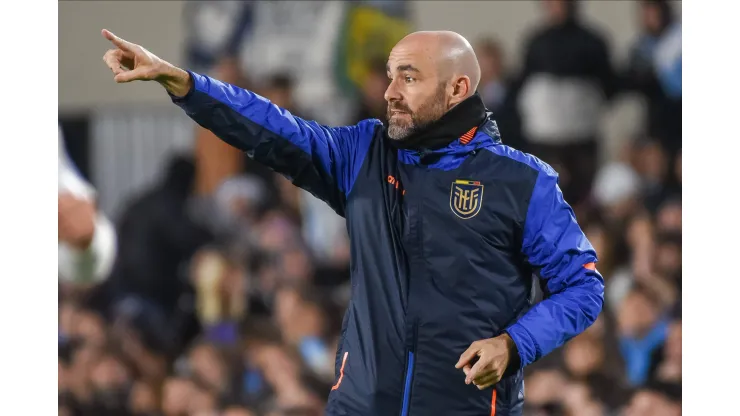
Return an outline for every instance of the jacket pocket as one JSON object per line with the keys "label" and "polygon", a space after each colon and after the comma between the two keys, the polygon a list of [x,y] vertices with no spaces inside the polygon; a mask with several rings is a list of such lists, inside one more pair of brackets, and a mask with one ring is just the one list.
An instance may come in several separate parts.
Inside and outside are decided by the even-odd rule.
{"label": "jacket pocket", "polygon": [[339,373],[343,354],[346,348],[345,343],[347,329],[350,313],[351,315],[352,306],[351,302],[350,302],[345,312],[342,320],[341,329],[339,337],[337,344],[337,350],[335,356],[335,379],[339,377]]}
{"label": "jacket pocket", "polygon": [[503,411],[512,412],[522,408],[524,400],[523,372],[520,370],[513,375],[503,378],[495,387],[495,407],[496,411]]}
{"label": "jacket pocket", "polygon": [[331,390],[333,391],[338,389],[343,381],[345,368],[349,353],[349,351],[344,351],[342,355],[341,366],[340,366],[338,371],[338,375],[336,379],[336,383],[332,386]]}

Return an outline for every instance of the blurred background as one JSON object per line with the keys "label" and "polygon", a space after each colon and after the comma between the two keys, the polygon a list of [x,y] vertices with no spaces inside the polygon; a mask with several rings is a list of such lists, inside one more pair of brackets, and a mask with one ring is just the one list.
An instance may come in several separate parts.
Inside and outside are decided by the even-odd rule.
{"label": "blurred background", "polygon": [[86,181],[77,193],[60,178],[60,225],[94,211],[98,219],[94,242],[103,260],[75,257],[62,248],[79,243],[60,228],[59,293],[59,415],[318,416],[334,379],[335,350],[349,291],[348,248],[344,221],[313,197],[251,161],[190,121],[155,84],[116,85],[101,59],[108,46],[99,33],[104,27],[173,63],[255,91],[297,115],[331,125],[351,124],[368,117],[384,118],[385,60],[393,44],[413,30],[454,30],[473,43],[482,69],[481,96],[496,117],[505,143],[543,158],[560,172],[562,188],[599,255],[606,286],[605,309],[595,325],[561,349],[526,369],[526,415],[677,415],[681,413],[681,229],[681,1],[435,1],[59,1],[59,94],[60,160]]}

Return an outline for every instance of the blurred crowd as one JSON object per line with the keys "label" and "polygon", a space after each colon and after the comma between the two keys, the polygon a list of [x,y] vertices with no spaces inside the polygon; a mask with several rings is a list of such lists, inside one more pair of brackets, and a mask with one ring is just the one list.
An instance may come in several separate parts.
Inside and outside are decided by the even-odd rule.
{"label": "blurred crowd", "polygon": [[[108,278],[95,286],[60,282],[59,317],[59,415],[129,415],[310,416],[322,414],[324,401],[336,379],[336,350],[349,291],[349,252],[343,220],[285,179],[261,168],[199,128],[194,153],[173,156],[159,184],[132,198],[117,219],[118,253]],[[544,0],[544,21],[528,35],[521,67],[512,71],[496,38],[472,39],[483,72],[479,92],[497,119],[504,143],[528,151],[550,163],[561,174],[561,187],[600,258],[599,269],[607,282],[604,312],[589,330],[526,370],[526,416],[585,415],[671,416],[681,414],[681,226],[681,26],[669,1],[643,0],[633,3],[640,31],[625,62],[611,62],[610,41],[580,15],[578,1]],[[308,22],[332,19],[331,9],[344,2],[194,2],[189,16],[195,33],[188,43],[191,67],[254,90],[297,115],[329,124],[352,123],[371,116],[385,120],[385,56],[396,40],[412,29],[402,2],[358,1],[345,16],[346,32],[324,33]],[[599,162],[604,139],[597,122],[614,99],[625,94],[637,95],[645,104],[645,125],[609,162]],[[331,43],[350,62],[337,71],[330,90],[316,77],[322,65],[335,65],[308,46],[323,42],[315,36],[339,39]],[[226,34],[195,37],[220,13],[234,18]],[[357,56],[347,57],[342,48],[353,49]],[[244,65],[246,53],[253,63]]]}

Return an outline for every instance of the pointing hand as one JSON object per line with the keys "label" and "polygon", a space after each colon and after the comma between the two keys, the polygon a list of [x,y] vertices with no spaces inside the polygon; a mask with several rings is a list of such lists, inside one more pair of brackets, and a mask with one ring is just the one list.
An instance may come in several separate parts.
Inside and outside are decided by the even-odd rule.
{"label": "pointing hand", "polygon": [[114,75],[114,80],[118,83],[125,83],[138,80],[145,81],[157,81],[174,96],[185,96],[189,90],[191,83],[190,75],[185,71],[176,67],[160,58],[141,46],[125,40],[104,29],[101,34],[116,47],[106,52],[103,59]]}

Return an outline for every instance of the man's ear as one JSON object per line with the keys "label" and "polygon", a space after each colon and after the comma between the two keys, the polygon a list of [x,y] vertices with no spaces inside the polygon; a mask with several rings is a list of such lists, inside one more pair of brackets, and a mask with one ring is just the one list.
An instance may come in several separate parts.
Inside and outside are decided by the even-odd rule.
{"label": "man's ear", "polygon": [[455,80],[455,81],[452,85],[452,93],[450,99],[450,107],[458,104],[467,98],[472,95],[473,91],[471,91],[471,82],[469,76],[461,76]]}

